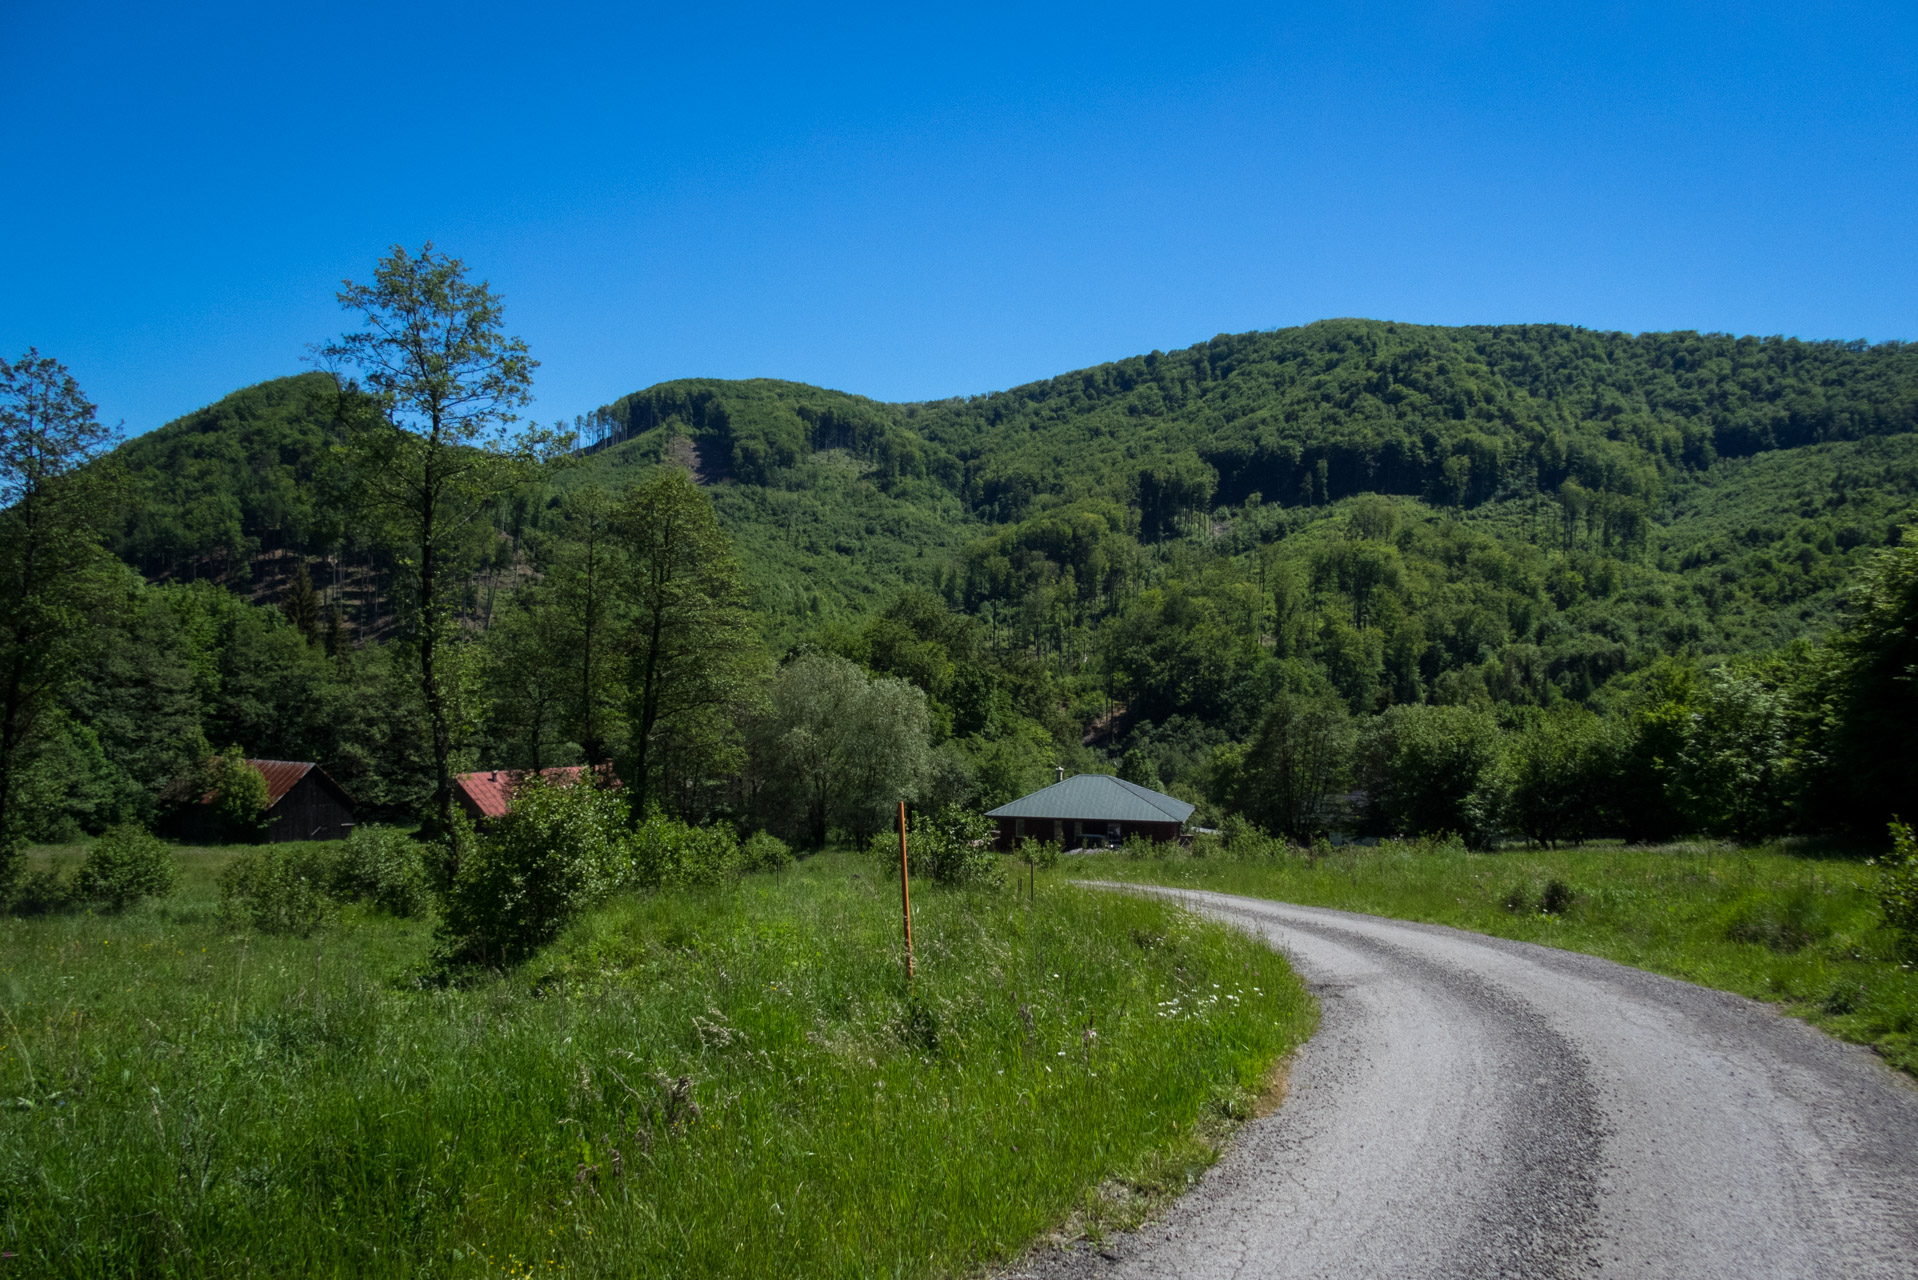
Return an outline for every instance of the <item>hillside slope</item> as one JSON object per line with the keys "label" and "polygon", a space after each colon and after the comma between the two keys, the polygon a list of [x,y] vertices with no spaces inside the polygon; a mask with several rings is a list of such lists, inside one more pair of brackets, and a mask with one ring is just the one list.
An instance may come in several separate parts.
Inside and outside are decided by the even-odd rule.
{"label": "hillside slope", "polygon": [[[708,488],[746,560],[769,635],[791,639],[824,620],[868,615],[909,582],[938,587],[970,611],[1033,612],[1035,585],[1072,577],[1070,623],[1085,626],[1110,592],[1143,584],[1175,543],[1233,556],[1309,525],[1358,493],[1399,495],[1434,513],[1454,512],[1497,541],[1610,558],[1656,580],[1653,596],[1696,596],[1711,619],[1691,639],[1712,652],[1773,644],[1828,621],[1849,567],[1893,535],[1914,496],[1911,442],[1918,431],[1918,348],[1674,333],[1631,336],[1556,326],[1446,328],[1343,319],[1287,330],[1224,336],[1181,351],[1138,356],[987,396],[897,405],[802,384],[769,380],[668,382],[619,399],[582,424],[593,444],[549,485],[621,484],[667,458],[689,466]],[[249,388],[120,448],[133,499],[113,538],[122,557],[151,576],[248,578],[248,564],[277,552],[336,558],[352,536],[325,484],[326,378],[310,373]],[[513,540],[541,522],[551,496],[534,490],[502,508],[500,523]]]}

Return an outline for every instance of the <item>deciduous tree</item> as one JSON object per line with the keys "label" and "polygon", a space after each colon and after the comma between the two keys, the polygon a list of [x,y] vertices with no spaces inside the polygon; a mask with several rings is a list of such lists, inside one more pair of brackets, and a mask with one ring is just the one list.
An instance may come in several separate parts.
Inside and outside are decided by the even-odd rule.
{"label": "deciduous tree", "polygon": [[360,494],[400,548],[411,589],[411,632],[434,772],[430,822],[440,830],[452,829],[452,762],[461,730],[457,675],[447,651],[458,642],[456,624],[463,574],[473,550],[475,525],[500,495],[524,478],[556,438],[539,430],[513,431],[519,409],[529,403],[533,361],[523,340],[502,333],[502,302],[486,282],[470,282],[464,262],[436,251],[429,241],[417,255],[397,246],[376,265],[373,284],[347,283],[338,296],[343,308],[360,313],[365,327],[321,348],[320,356],[329,366],[358,376],[340,385],[346,456]]}
{"label": "deciduous tree", "polygon": [[0,513],[0,890],[12,882],[21,824],[13,802],[20,773],[81,654],[90,629],[85,617],[113,579],[97,531],[102,496],[98,477],[81,469],[112,442],[113,433],[98,422],[96,410],[64,366],[30,348],[17,362],[0,359]]}
{"label": "deciduous tree", "polygon": [[[683,469],[666,465],[628,492],[614,517],[624,560],[626,622],[622,629],[622,664],[625,673],[629,724],[626,767],[620,771],[632,795],[634,815],[643,817],[649,802],[660,797],[660,778],[669,771],[685,778],[702,758],[720,764],[739,743],[738,713],[753,694],[764,657],[749,615],[742,572],[708,499]],[[661,747],[669,741],[677,758],[669,761]]]}

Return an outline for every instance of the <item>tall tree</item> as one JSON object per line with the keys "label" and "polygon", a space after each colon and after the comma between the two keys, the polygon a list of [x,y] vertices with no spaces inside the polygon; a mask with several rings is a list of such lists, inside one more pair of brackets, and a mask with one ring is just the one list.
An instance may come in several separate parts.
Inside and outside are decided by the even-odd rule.
{"label": "tall tree", "polygon": [[514,432],[518,409],[529,403],[533,361],[523,340],[502,334],[502,302],[486,282],[471,283],[463,261],[437,252],[429,241],[416,256],[398,245],[377,264],[372,285],[346,283],[338,298],[344,308],[361,313],[366,325],[319,350],[330,367],[359,375],[341,384],[346,457],[360,493],[400,546],[411,589],[411,634],[435,779],[428,824],[443,832],[451,828],[453,804],[452,766],[461,718],[454,646],[463,572],[474,552],[474,527],[498,497],[524,479],[557,437],[537,429]]}
{"label": "tall tree", "polygon": [[[626,776],[635,815],[643,817],[665,763],[658,748],[668,739],[684,749],[713,751],[739,739],[734,713],[752,689],[764,656],[749,617],[742,574],[710,501],[684,470],[668,465],[628,492],[615,517],[625,558],[626,604],[630,619],[623,629],[629,727]],[[675,771],[684,774],[687,761],[679,760]]]}
{"label": "tall tree", "polygon": [[569,729],[589,764],[602,764],[609,758],[617,707],[617,654],[615,639],[622,616],[617,590],[623,578],[622,551],[613,498],[598,485],[586,485],[568,494],[562,505],[559,534],[542,555],[545,582],[550,590],[549,603],[565,633],[564,659],[570,670],[563,697]]}
{"label": "tall tree", "polygon": [[573,687],[571,665],[573,637],[548,588],[539,585],[520,588],[495,617],[483,640],[483,673],[489,697],[494,736],[506,750],[510,765],[537,772],[556,763],[555,753],[561,741],[562,708]]}
{"label": "tall tree", "polygon": [[0,889],[16,872],[21,817],[13,804],[20,773],[59,694],[72,675],[88,630],[82,618],[109,575],[96,526],[100,503],[98,475],[81,468],[110,444],[113,433],[98,422],[96,410],[64,366],[30,348],[17,362],[0,359],[0,519]]}
{"label": "tall tree", "polygon": [[1898,817],[1909,823],[1918,817],[1918,751],[1913,750],[1912,733],[1918,722],[1918,532],[1906,531],[1900,544],[1881,552],[1861,576],[1850,602],[1848,627],[1833,641],[1822,684],[1820,738],[1826,763],[1822,791],[1830,823],[1879,837],[1885,822]]}
{"label": "tall tree", "polygon": [[790,831],[819,846],[836,825],[859,835],[882,826],[892,803],[918,798],[930,765],[926,695],[904,680],[872,675],[857,664],[834,654],[809,652],[789,663],[771,684],[767,712],[755,722],[754,760],[768,781],[769,811],[782,818]]}
{"label": "tall tree", "polygon": [[1328,802],[1347,778],[1354,730],[1344,707],[1332,697],[1285,692],[1273,699],[1254,736],[1237,760],[1223,759],[1220,781],[1230,803],[1258,824],[1301,842],[1325,829]]}

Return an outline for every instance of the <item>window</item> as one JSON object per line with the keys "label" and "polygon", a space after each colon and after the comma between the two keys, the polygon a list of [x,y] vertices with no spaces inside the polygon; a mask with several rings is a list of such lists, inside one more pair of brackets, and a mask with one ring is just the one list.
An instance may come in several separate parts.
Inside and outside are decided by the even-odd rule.
{"label": "window", "polygon": [[1025,826],[1025,820],[1021,818],[1015,821],[1015,837],[1022,838],[1026,835]]}
{"label": "window", "polygon": [[1107,837],[1109,842],[1113,843],[1117,843],[1121,841],[1121,823],[1114,821],[1107,824]]}

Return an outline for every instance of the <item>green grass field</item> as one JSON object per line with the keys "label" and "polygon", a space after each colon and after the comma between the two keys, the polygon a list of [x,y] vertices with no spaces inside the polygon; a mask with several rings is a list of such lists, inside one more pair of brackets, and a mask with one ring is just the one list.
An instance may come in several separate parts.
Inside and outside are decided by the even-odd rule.
{"label": "green grass field", "polygon": [[0,1251],[0,1274],[48,1276],[913,1276],[963,1273],[1014,1255],[1061,1224],[1110,1225],[1211,1160],[1228,1117],[1242,1116],[1271,1063],[1309,1035],[1315,1011],[1280,957],[1239,935],[1144,900],[1073,889],[1042,873],[1036,897],[915,887],[920,976],[909,989],[899,965],[897,888],[852,854],[827,854],[723,893],[611,901],[516,977],[462,989],[422,987],[430,926],[348,911],[338,925],[305,939],[248,934],[221,922],[212,876],[227,854],[185,849],[182,889],[117,918],[88,914],[0,920]]}
{"label": "green grass field", "polygon": [[[1845,1039],[1870,1045],[1903,1071],[1918,1074],[1918,977],[1882,924],[1872,892],[1877,872],[1858,858],[1817,857],[1780,846],[1741,848],[1699,843],[1643,848],[1597,845],[1574,849],[1471,853],[1457,847],[1387,843],[1374,847],[1346,847],[1318,857],[1271,854],[1272,845],[1254,841],[1255,856],[1234,859],[1213,845],[1209,856],[1130,857],[1116,853],[1071,860],[1073,875],[1202,888],[1441,924],[1593,954],[1693,982],[1773,1002]],[[1570,905],[1555,915],[1538,910],[1546,888],[1555,879],[1571,891]]]}

